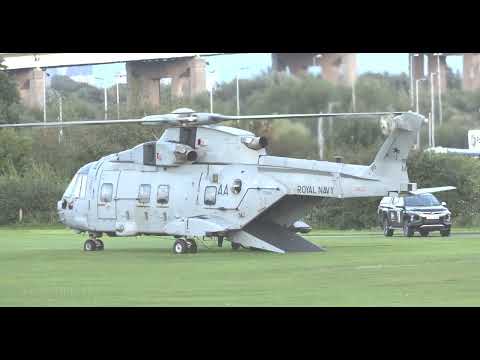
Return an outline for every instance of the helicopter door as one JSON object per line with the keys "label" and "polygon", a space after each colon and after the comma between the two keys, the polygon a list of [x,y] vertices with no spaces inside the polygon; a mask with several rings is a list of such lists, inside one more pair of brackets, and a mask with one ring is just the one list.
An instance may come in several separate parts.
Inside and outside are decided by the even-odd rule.
{"label": "helicopter door", "polygon": [[100,181],[100,186],[98,194],[98,218],[106,220],[116,220],[116,196],[119,173],[119,171],[103,171]]}

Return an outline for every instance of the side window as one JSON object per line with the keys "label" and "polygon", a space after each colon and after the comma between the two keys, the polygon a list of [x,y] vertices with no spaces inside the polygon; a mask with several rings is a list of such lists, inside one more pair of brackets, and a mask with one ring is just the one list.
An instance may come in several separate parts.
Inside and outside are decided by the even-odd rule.
{"label": "side window", "polygon": [[141,184],[139,190],[138,201],[141,203],[148,203],[150,202],[151,186],[152,185],[146,184]]}
{"label": "side window", "polygon": [[204,204],[207,205],[214,205],[216,204],[216,200],[217,188],[214,186],[209,186],[205,188]]}
{"label": "side window", "polygon": [[158,187],[157,194],[157,203],[163,205],[168,204],[169,200],[169,185],[161,185]]}
{"label": "side window", "polygon": [[100,195],[100,201],[106,203],[108,203],[112,201],[113,193],[113,184],[109,183],[104,183],[101,188]]}

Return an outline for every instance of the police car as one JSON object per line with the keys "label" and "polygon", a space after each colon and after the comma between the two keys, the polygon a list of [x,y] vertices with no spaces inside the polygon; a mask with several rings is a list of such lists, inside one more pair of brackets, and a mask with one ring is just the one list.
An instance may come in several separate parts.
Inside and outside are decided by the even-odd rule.
{"label": "police car", "polygon": [[385,236],[389,237],[393,235],[395,230],[402,230],[405,237],[412,237],[416,231],[423,237],[428,236],[430,232],[436,231],[440,231],[441,236],[445,237],[450,236],[451,226],[451,213],[447,207],[445,202],[440,202],[435,196],[430,193],[417,194],[415,195],[406,193],[390,197],[384,197],[379,204],[377,215]]}

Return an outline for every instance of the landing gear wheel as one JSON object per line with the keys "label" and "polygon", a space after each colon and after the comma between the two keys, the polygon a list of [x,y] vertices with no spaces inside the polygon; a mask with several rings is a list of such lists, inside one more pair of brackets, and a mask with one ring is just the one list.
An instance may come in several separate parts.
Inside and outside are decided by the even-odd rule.
{"label": "landing gear wheel", "polygon": [[393,236],[394,230],[389,228],[388,222],[389,221],[385,218],[383,222],[383,226],[384,236],[389,237]]}
{"label": "landing gear wheel", "polygon": [[187,253],[188,251],[188,246],[187,242],[183,239],[179,239],[177,240],[176,240],[173,246],[173,250],[174,254],[180,254]]}
{"label": "landing gear wheel", "polygon": [[428,231],[420,231],[420,235],[423,237],[428,237],[429,233]]}
{"label": "landing gear wheel", "polygon": [[84,244],[84,251],[96,251],[97,249],[97,245],[95,241],[91,239],[88,239]]}
{"label": "landing gear wheel", "polygon": [[193,253],[197,253],[197,245],[194,239],[187,239],[186,242],[188,247],[188,251],[186,252]]}
{"label": "landing gear wheel", "polygon": [[94,241],[96,245],[96,250],[102,251],[103,249],[104,251],[104,244],[102,240],[96,239]]}
{"label": "landing gear wheel", "polygon": [[448,230],[444,230],[440,231],[441,236],[444,237],[449,237],[450,235],[450,229]]}
{"label": "landing gear wheel", "polygon": [[414,232],[412,228],[407,225],[409,224],[405,224],[403,227],[403,230],[404,236],[408,237],[412,237],[414,236]]}
{"label": "landing gear wheel", "polygon": [[233,242],[231,242],[231,246],[234,251],[236,251],[240,249],[241,245],[241,244]]}

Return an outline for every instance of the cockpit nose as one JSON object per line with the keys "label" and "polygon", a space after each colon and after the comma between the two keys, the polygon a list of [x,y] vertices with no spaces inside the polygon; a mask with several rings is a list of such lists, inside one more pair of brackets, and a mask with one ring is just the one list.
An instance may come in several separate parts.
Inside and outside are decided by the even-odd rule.
{"label": "cockpit nose", "polygon": [[60,222],[63,223],[65,222],[65,215],[64,213],[67,205],[67,201],[64,199],[63,199],[57,202],[57,210],[59,217]]}

